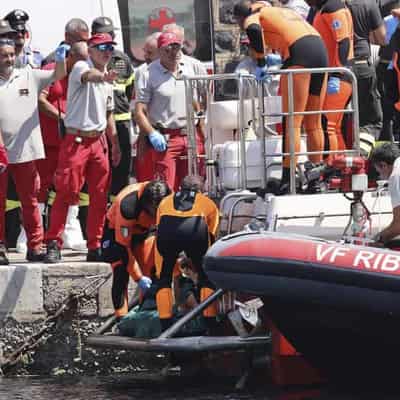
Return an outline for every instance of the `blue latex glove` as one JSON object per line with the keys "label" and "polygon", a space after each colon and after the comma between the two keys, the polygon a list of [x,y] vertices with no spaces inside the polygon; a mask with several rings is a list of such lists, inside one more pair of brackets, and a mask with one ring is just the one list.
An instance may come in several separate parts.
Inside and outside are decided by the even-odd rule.
{"label": "blue latex glove", "polygon": [[278,54],[270,53],[265,57],[266,61],[266,65],[269,67],[279,65],[283,62],[282,61],[281,56]]}
{"label": "blue latex glove", "polygon": [[328,79],[327,92],[329,94],[335,94],[339,93],[340,87],[340,78],[336,77],[331,77]]}
{"label": "blue latex glove", "polygon": [[148,136],[149,139],[151,144],[156,151],[161,152],[165,151],[167,147],[167,143],[165,138],[161,133],[156,130],[153,130]]}
{"label": "blue latex glove", "polygon": [[57,63],[65,60],[67,52],[68,51],[70,50],[70,45],[66,44],[62,44],[56,48],[55,53],[55,60]]}
{"label": "blue latex glove", "polygon": [[267,68],[266,66],[262,67],[257,66],[255,72],[255,76],[257,81],[264,81],[267,75]]}
{"label": "blue latex glove", "polygon": [[152,281],[149,277],[143,276],[137,282],[138,285],[143,294],[151,287]]}

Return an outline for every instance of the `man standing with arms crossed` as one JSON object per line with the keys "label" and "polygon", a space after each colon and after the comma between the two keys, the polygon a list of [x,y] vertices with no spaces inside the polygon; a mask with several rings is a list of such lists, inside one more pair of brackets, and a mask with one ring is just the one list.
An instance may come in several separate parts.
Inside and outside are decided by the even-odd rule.
{"label": "man standing with arms crossed", "polygon": [[113,53],[115,43],[110,35],[106,33],[100,33],[92,35],[88,42],[90,60],[77,62],[70,73],[68,85],[67,108],[65,119],[66,134],[61,144],[58,164],[55,176],[55,186],[57,195],[51,211],[50,224],[46,237],[47,245],[46,263],[55,263],[61,260],[62,234],[64,228],[69,205],[78,203],[80,189],[86,180],[90,199],[87,226],[87,240],[88,250],[87,261],[92,262],[101,261],[101,242],[106,213],[107,199],[110,177],[110,171],[106,134],[111,144],[112,160],[114,167],[120,163],[120,150],[112,112],[114,107],[112,83],[118,74],[114,71],[107,71],[106,67],[110,60]]}

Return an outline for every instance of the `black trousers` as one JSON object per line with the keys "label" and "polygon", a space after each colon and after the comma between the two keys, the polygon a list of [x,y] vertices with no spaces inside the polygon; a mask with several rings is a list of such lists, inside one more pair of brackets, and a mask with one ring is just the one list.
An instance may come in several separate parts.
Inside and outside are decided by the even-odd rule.
{"label": "black trousers", "polygon": [[121,151],[121,161],[117,167],[112,167],[111,191],[110,191],[111,195],[117,195],[123,188],[129,184],[129,179],[131,172],[131,144],[130,131],[131,121],[116,121],[116,126],[119,143]]}
{"label": "black trousers", "polygon": [[398,140],[399,133],[400,127],[399,125],[400,121],[400,116],[398,111],[394,108],[394,104],[399,100],[399,94],[397,81],[397,77],[396,73],[394,69],[387,70],[387,67],[384,71],[383,78],[384,95],[382,100],[383,116],[383,125],[380,137],[379,138],[380,140],[393,141],[394,139]]}
{"label": "black trousers", "polygon": [[367,127],[377,131],[376,137],[378,137],[382,124],[382,110],[380,102],[379,95],[377,88],[377,80],[375,67],[372,63],[366,60],[366,61],[360,64],[353,64],[353,71],[357,78],[358,88],[359,116],[359,123],[360,127]]}

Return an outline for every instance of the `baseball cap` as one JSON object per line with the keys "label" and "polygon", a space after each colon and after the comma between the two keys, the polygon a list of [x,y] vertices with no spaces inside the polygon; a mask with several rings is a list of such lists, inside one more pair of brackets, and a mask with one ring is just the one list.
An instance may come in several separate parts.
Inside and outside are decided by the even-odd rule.
{"label": "baseball cap", "polygon": [[110,33],[118,29],[114,27],[112,20],[108,17],[97,17],[99,18],[94,19],[92,23],[91,28],[92,34],[99,33]]}
{"label": "baseball cap", "polygon": [[89,38],[88,43],[89,47],[92,47],[101,44],[116,44],[116,42],[114,42],[112,36],[108,33],[98,33],[94,34]]}
{"label": "baseball cap", "polygon": [[4,35],[9,34],[16,33],[16,29],[15,31],[10,25],[8,21],[3,19],[0,19],[0,35]]}
{"label": "baseball cap", "polygon": [[177,44],[182,45],[183,41],[175,34],[171,32],[163,32],[159,37],[157,41],[158,48],[161,48],[167,46],[171,44]]}

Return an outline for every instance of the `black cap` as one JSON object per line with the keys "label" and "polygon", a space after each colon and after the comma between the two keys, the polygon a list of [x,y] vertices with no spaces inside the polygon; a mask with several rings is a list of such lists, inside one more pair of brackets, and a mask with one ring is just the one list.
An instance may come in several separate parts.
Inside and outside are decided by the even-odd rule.
{"label": "black cap", "polygon": [[29,18],[28,14],[24,11],[19,9],[17,9],[8,13],[4,18],[4,19],[8,21],[12,28],[16,30],[17,31],[22,31],[26,29],[25,23],[29,20]]}
{"label": "black cap", "polygon": [[243,0],[245,1],[241,1],[235,4],[233,8],[233,13],[234,17],[242,17],[247,18],[252,12],[251,7],[249,7],[249,3],[248,0]]}
{"label": "black cap", "polygon": [[91,30],[92,34],[97,33],[108,33],[112,32],[117,29],[115,28],[111,19],[107,17],[99,17],[95,19],[94,19],[91,26]]}
{"label": "black cap", "polygon": [[8,21],[4,19],[0,19],[0,36],[10,34],[16,33],[16,31],[11,27],[9,22]]}

